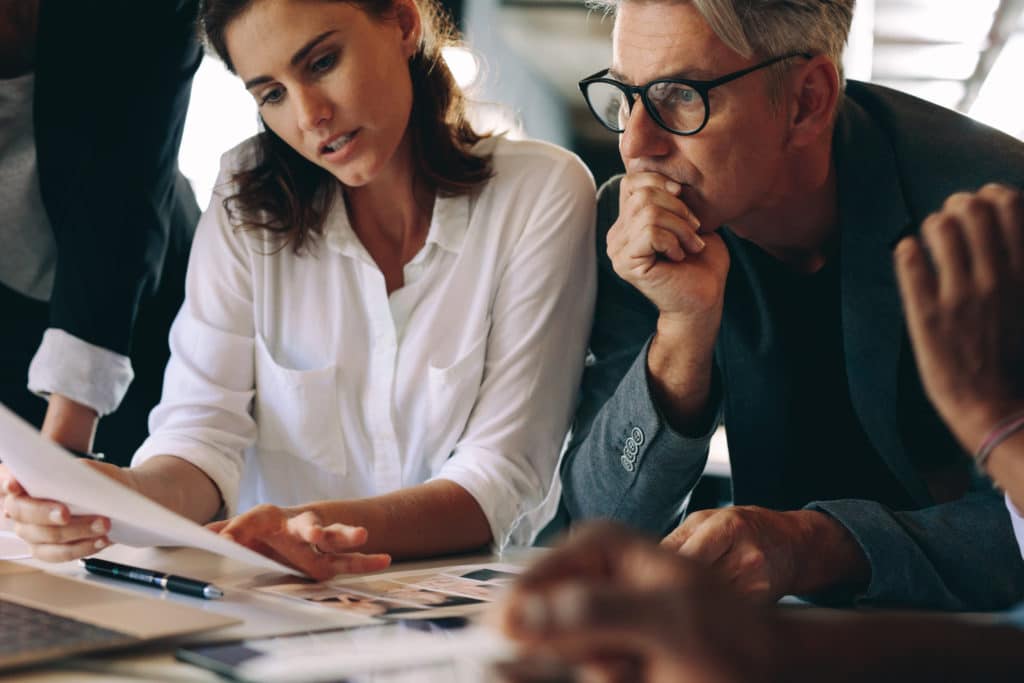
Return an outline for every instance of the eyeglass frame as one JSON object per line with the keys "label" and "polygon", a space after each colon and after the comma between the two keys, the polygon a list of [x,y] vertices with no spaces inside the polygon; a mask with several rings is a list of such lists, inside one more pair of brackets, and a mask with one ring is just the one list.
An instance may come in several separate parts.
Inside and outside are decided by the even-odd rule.
{"label": "eyeglass frame", "polygon": [[[604,83],[617,88],[626,96],[629,103],[629,111],[631,115],[636,101],[635,95],[639,95],[648,114],[661,128],[674,135],[685,136],[695,135],[705,128],[710,118],[711,111],[708,93],[714,88],[736,80],[751,73],[791,58],[798,57],[812,59],[814,55],[808,52],[793,52],[775,57],[750,67],[724,75],[714,80],[697,80],[681,78],[659,78],[642,85],[634,86],[606,77],[610,69],[606,68],[579,81],[578,86],[591,113],[606,129],[619,134],[625,132],[625,128],[619,129],[608,125],[596,111],[587,94],[587,90],[593,83]],[[684,85],[696,91],[700,96],[704,105],[705,114],[701,125],[692,131],[682,132],[669,127],[661,118],[648,96],[648,91],[652,86],[664,83]]]}

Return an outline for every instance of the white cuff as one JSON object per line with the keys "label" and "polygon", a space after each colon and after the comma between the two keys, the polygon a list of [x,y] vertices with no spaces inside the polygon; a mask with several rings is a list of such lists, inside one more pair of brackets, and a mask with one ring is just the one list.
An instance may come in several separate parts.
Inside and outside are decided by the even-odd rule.
{"label": "white cuff", "polygon": [[28,390],[45,398],[53,393],[58,393],[95,410],[101,417],[114,411],[118,407],[134,377],[131,361],[128,357],[82,340],[61,329],[49,328],[45,332],[41,343],[29,367]]}
{"label": "white cuff", "polygon": [[537,530],[521,528],[527,516],[540,505],[547,491],[540,491],[540,486],[534,482],[525,481],[523,474],[509,459],[486,449],[461,447],[457,449],[454,455],[446,461],[434,479],[450,480],[463,488],[477,501],[488,521],[492,534],[492,548],[499,553],[511,542],[527,545]]}

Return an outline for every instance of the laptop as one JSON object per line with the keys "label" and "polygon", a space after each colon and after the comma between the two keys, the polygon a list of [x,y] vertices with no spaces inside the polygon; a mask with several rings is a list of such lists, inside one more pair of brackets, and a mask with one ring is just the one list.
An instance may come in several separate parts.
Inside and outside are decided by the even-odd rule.
{"label": "laptop", "polygon": [[171,602],[150,598],[100,585],[51,574],[30,566],[0,560],[0,671],[95,652],[125,648],[156,640],[171,638],[236,624],[239,620]]}

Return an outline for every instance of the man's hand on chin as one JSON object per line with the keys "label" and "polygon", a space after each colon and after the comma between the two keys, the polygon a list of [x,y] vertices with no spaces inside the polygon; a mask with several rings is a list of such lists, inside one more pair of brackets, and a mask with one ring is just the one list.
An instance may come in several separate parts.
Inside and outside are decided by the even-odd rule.
{"label": "man's hand on chin", "polygon": [[727,582],[738,592],[758,602],[773,602],[787,594],[811,594],[839,586],[854,587],[866,585],[870,579],[870,566],[859,545],[845,527],[823,512],[804,510],[783,512],[752,506],[742,506],[695,512],[687,517],[682,525],[664,539],[662,545],[675,550],[681,555],[711,568],[718,579]]}

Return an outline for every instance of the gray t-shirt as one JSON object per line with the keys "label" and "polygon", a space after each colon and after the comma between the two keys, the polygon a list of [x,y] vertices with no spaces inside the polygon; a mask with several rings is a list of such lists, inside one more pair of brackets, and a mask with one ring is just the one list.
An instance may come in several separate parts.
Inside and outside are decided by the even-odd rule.
{"label": "gray t-shirt", "polygon": [[33,121],[34,73],[10,79],[0,79],[0,244],[0,282],[19,293],[39,301],[48,301],[52,292],[57,252],[54,238],[40,192]]}

